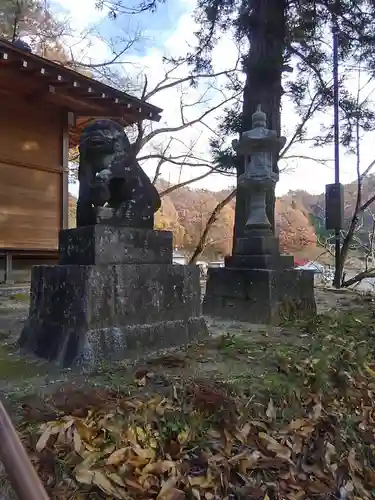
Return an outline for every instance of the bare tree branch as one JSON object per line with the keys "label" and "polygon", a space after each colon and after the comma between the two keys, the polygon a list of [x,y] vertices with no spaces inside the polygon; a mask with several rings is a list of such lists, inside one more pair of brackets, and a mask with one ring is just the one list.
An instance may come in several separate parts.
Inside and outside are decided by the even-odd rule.
{"label": "bare tree branch", "polygon": [[[357,184],[357,192],[355,208],[353,214],[350,224],[349,228],[343,242],[340,253],[340,268],[338,272],[339,279],[342,281],[342,276],[346,259],[348,254],[349,248],[351,242],[358,223],[358,218],[361,206],[362,192],[362,177],[360,171],[360,132],[359,121],[357,118],[356,123],[356,162]],[[360,72],[358,78],[357,101],[357,105],[358,107],[360,96]]]}
{"label": "bare tree branch", "polygon": [[145,12],[149,11],[153,12],[156,8],[158,4],[162,2],[162,0],[142,0],[137,4],[130,7],[125,4],[129,2],[124,2],[121,0],[97,0],[96,7],[102,11],[104,7],[109,10],[109,16],[114,19],[123,14],[126,15],[136,15]]}
{"label": "bare tree branch", "polygon": [[[179,161],[176,160],[172,157],[165,156],[162,154],[150,154],[140,158],[138,161],[142,161],[146,160],[155,159],[162,160],[163,163],[168,162],[180,167],[182,166],[191,167],[209,167],[213,168],[211,162],[207,161],[208,162],[194,162],[194,163],[183,161],[185,160]],[[186,153],[185,157],[190,159],[194,159],[187,154]]]}
{"label": "bare tree branch", "polygon": [[361,175],[361,179],[365,178],[368,175],[375,165],[375,158],[368,166],[365,170]]}
{"label": "bare tree branch", "polygon": [[213,211],[210,216],[202,233],[197,246],[190,259],[188,264],[194,264],[199,256],[204,250],[208,235],[211,228],[216,221],[220,213],[226,205],[228,205],[233,198],[235,197],[237,189],[234,189],[225,199],[218,203]]}
{"label": "bare tree branch", "polygon": [[79,62],[74,59],[73,51],[70,51],[71,56],[71,60],[66,62],[63,66],[75,68],[96,69],[112,66],[116,64],[122,65],[125,62],[121,60],[121,57],[133,47],[135,43],[139,42],[140,36],[138,35],[131,39],[126,41],[124,47],[123,46],[119,52],[114,52],[113,57],[109,60],[98,63],[89,63]]}
{"label": "bare tree branch", "polygon": [[157,93],[183,84],[184,83],[190,83],[199,80],[207,79],[211,79],[230,74],[239,71],[238,67],[238,62],[237,60],[236,65],[233,69],[222,71],[215,73],[203,73],[195,74],[180,78],[173,79],[170,83],[165,83],[168,79],[173,71],[180,67],[180,64],[177,65],[168,72],[166,73],[166,77],[154,87],[154,89],[148,93],[145,97],[147,101]]}
{"label": "bare tree branch", "polygon": [[[184,154],[173,156],[166,156],[161,153],[151,153],[146,155],[138,157],[139,162],[147,160],[158,159],[164,159],[164,161],[169,162],[178,166],[183,165],[187,165],[185,161],[184,160],[188,155]],[[188,165],[191,166],[204,166],[208,167],[212,166],[212,162],[196,156],[189,153],[189,159],[195,162]],[[178,139],[173,139],[176,140]]]}
{"label": "bare tree branch", "polygon": [[147,143],[153,139],[158,135],[168,133],[173,133],[178,132],[199,123],[206,117],[210,114],[224,106],[226,104],[240,96],[242,92],[239,92],[205,111],[196,118],[177,126],[166,127],[162,127],[158,129],[152,131],[143,138],[140,142],[139,148],[141,149]]}
{"label": "bare tree branch", "polygon": [[152,182],[152,184],[155,184],[159,178],[162,165],[165,163],[165,156],[164,156],[168,150],[173,140],[173,139],[171,136],[167,145],[164,149],[157,165]]}
{"label": "bare tree branch", "polygon": [[294,133],[288,143],[280,153],[280,159],[283,159],[292,146],[296,141],[301,134],[306,124],[315,112],[319,107],[320,101],[319,97],[321,95],[317,92],[313,97],[309,106],[306,112],[302,118],[301,121],[296,128]]}
{"label": "bare tree branch", "polygon": [[209,171],[201,175],[196,177],[177,184],[173,185],[169,187],[163,191],[159,192],[161,198],[162,197],[178,189],[186,186],[203,179],[215,172],[215,168],[211,168]]}
{"label": "bare tree branch", "polygon": [[358,211],[360,213],[364,212],[375,200],[375,195],[373,195],[362,205],[361,206]]}
{"label": "bare tree branch", "polygon": [[330,162],[334,162],[333,161],[332,159],[324,158],[317,158],[305,155],[291,155],[285,156],[283,155],[281,159],[286,160],[284,161],[297,159],[313,161],[317,163],[325,165]]}
{"label": "bare tree branch", "polygon": [[361,272],[357,274],[352,278],[349,279],[342,282],[342,286],[347,288],[348,287],[360,282],[365,279],[368,278],[375,278],[375,268],[369,269],[371,270]]}

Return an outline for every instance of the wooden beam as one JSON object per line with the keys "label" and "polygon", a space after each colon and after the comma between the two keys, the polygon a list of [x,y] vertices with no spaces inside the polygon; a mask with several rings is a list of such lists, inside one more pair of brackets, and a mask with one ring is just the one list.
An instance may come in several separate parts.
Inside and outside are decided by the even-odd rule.
{"label": "wooden beam", "polygon": [[20,95],[30,93],[30,90],[36,90],[40,88],[40,81],[34,79],[28,78],[28,75],[18,69],[17,71],[12,67],[7,64],[2,65],[0,62],[0,88],[4,89],[8,89],[15,93],[19,93]]}
{"label": "wooden beam", "polygon": [[26,97],[29,103],[30,102],[34,102],[40,98],[41,97],[45,96],[45,94],[49,94],[47,93],[53,94],[56,92],[56,88],[52,85],[48,85],[48,88],[45,88],[39,89],[33,92],[28,94]]}
{"label": "wooden beam", "polygon": [[73,112],[68,112],[68,118],[67,116],[68,126],[69,128],[74,127],[76,123],[76,118]]}
{"label": "wooden beam", "polygon": [[[69,82],[66,80],[61,80],[61,88],[66,89],[67,93],[75,94],[74,98],[88,99],[97,102],[103,103],[106,107],[119,106],[122,108],[133,111],[133,118],[136,114],[141,118],[155,119],[159,118],[157,114],[146,110],[141,103],[130,103],[125,101],[125,100],[115,96],[116,92],[108,92],[110,93],[103,92],[95,88],[95,83],[92,85],[88,85],[82,84],[77,81]],[[116,112],[115,116],[120,116],[123,111],[119,113]],[[57,83],[52,81],[52,83]]]}
{"label": "wooden beam", "polygon": [[[108,98],[116,104],[124,103],[136,108],[139,106],[143,109],[140,113],[145,114],[149,118],[156,120],[160,119],[161,109],[142,103],[137,99],[102,83],[91,79],[85,75],[82,75],[72,68],[61,66],[56,62],[50,61],[32,53],[27,53],[14,46],[10,43],[4,41],[0,41],[0,64],[3,68],[7,66],[13,70],[13,78],[17,79],[17,71],[29,73],[30,75],[35,73],[40,76],[44,75],[48,80],[51,79],[48,83],[54,86],[61,85],[65,85],[71,88],[82,88],[84,94],[91,94],[97,98]],[[92,88],[92,92],[88,89]]]}
{"label": "wooden beam", "polygon": [[77,115],[81,114],[89,115],[93,114],[99,115],[104,113],[107,114],[109,110],[102,109],[104,108],[97,103],[92,101],[86,101],[76,95],[72,95],[68,93],[62,91],[60,87],[55,87],[55,93],[46,95],[48,101],[58,105],[62,107],[72,109]]}
{"label": "wooden beam", "polygon": [[70,85],[67,84],[64,88],[67,94],[72,93],[75,98],[86,99],[96,101],[103,101],[103,103],[107,102],[114,103],[114,97],[109,97],[103,92],[95,88],[95,86],[89,85],[84,85],[74,82]]}

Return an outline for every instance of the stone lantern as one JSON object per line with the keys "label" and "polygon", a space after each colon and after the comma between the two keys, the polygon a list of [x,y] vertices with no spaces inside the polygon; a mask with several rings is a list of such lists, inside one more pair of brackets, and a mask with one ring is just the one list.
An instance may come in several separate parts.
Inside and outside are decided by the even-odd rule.
{"label": "stone lantern", "polygon": [[244,173],[238,178],[238,188],[246,190],[249,196],[249,212],[247,221],[245,225],[245,233],[254,229],[258,230],[260,229],[269,230],[271,225],[266,213],[266,192],[270,189],[274,189],[279,177],[272,169],[274,155],[278,155],[285,144],[286,138],[277,136],[277,131],[266,129],[267,118],[265,113],[261,111],[261,107],[259,105],[257,110],[252,117],[252,129],[243,133],[240,139],[232,142],[233,147],[237,153],[244,156],[245,166]]}
{"label": "stone lantern", "polygon": [[278,137],[277,132],[266,128],[267,117],[259,106],[252,118],[252,129],[242,134],[240,139],[231,143],[238,154],[244,156],[245,166],[244,172],[238,179],[238,188],[246,191],[249,209],[248,216],[242,236],[236,239],[234,255],[225,257],[225,268],[209,268],[206,287],[206,292],[203,302],[203,311],[207,316],[253,323],[277,323],[283,319],[291,317],[307,317],[316,312],[314,293],[314,281],[313,272],[294,269],[294,256],[280,254],[278,238],[273,234],[272,227],[266,213],[266,192],[275,188],[279,175],[272,170],[274,155],[278,155],[287,140],[283,137]]}
{"label": "stone lantern", "polygon": [[273,234],[271,222],[268,218],[266,208],[266,192],[274,189],[279,177],[272,169],[274,155],[278,155],[285,144],[287,138],[278,136],[276,131],[267,129],[267,117],[259,106],[252,118],[252,129],[243,133],[240,139],[232,142],[233,147],[238,154],[244,157],[245,164],[244,173],[238,178],[238,189],[246,190],[248,201],[248,215],[243,234],[235,243],[235,250],[234,255],[227,258],[226,263],[227,267],[245,266],[251,268],[269,269],[278,267],[289,268],[293,267],[293,256],[280,256],[278,238]]}

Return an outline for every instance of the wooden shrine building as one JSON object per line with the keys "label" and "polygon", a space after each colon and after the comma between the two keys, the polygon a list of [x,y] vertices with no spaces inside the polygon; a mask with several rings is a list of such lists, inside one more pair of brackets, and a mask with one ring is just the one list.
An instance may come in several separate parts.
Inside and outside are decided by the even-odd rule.
{"label": "wooden shrine building", "polygon": [[58,238],[59,229],[68,228],[68,149],[78,144],[80,134],[85,125],[93,119],[105,117],[115,119],[125,126],[144,119],[158,121],[162,110],[129,95],[62,66],[19,48],[13,44],[0,39],[0,278],[0,282],[23,281],[26,271],[33,264],[57,260]]}

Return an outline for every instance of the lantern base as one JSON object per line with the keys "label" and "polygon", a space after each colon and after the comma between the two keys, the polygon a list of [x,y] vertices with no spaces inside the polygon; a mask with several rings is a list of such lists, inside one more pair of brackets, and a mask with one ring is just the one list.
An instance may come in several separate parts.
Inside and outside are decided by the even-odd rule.
{"label": "lantern base", "polygon": [[258,324],[276,324],[285,319],[310,316],[316,313],[316,305],[314,295],[314,273],[310,271],[303,271],[294,269],[294,257],[280,254],[278,240],[270,230],[258,228],[250,230],[246,228],[244,237],[238,238],[236,242],[235,253],[225,258],[225,268],[209,268],[208,273],[205,297],[203,303],[203,314],[209,316]]}
{"label": "lantern base", "polygon": [[224,267],[226,268],[209,268],[206,293],[203,303],[203,315],[214,317],[257,324],[278,324],[287,319],[304,318],[316,314],[316,306],[314,294],[314,276],[312,272],[293,269],[247,269],[242,267],[234,268]]}
{"label": "lantern base", "polygon": [[276,270],[294,269],[294,260],[293,256],[276,254],[274,255],[268,255],[262,254],[260,255],[237,255],[229,256],[225,258],[225,267],[230,268],[257,269],[272,269]]}

